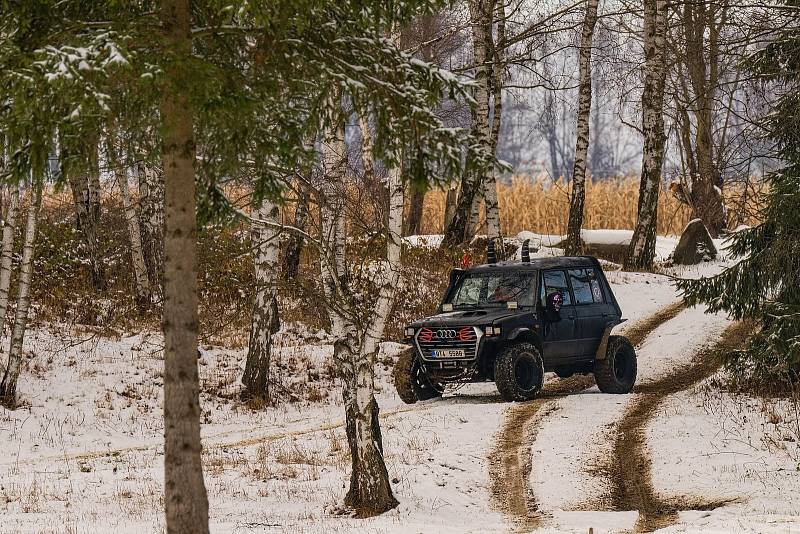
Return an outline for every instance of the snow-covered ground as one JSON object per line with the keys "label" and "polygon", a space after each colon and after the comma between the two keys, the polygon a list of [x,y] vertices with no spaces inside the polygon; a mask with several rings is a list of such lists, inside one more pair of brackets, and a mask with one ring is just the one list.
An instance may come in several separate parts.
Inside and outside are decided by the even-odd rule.
{"label": "snow-covered ground", "polygon": [[[341,515],[338,506],[346,490],[349,468],[339,391],[334,379],[325,334],[282,334],[276,357],[282,371],[281,396],[296,400],[254,411],[234,398],[244,359],[243,350],[204,346],[200,360],[206,480],[213,532],[345,532],[507,532],[514,524],[491,504],[487,458],[508,406],[498,401],[493,384],[470,385],[440,399],[408,406],[401,403],[390,382],[390,364],[398,346],[385,342],[377,374],[385,452],[399,507],[378,518],[360,520]],[[154,333],[123,333],[114,337],[61,325],[36,325],[25,340],[29,361],[19,385],[23,405],[15,411],[0,410],[0,533],[159,533],[163,530],[162,503],[161,336]],[[800,532],[800,454],[791,422],[797,420],[788,404],[770,404],[721,392],[710,381],[668,398],[647,427],[647,445],[651,452],[654,488],[666,495],[684,494],[735,500],[714,511],[684,512],[668,532]],[[597,468],[613,445],[614,430],[627,405],[637,397],[603,395],[594,389],[552,401],[531,446],[532,466],[529,484],[544,517],[541,532],[605,532],[633,529],[637,512],[599,512],[586,507],[608,488]],[[685,310],[653,331],[639,348],[639,377],[642,384],[689,362],[697,347],[714,340],[729,322],[723,317],[702,314],[702,310]],[[607,274],[627,319],[622,329],[678,299],[666,275],[611,272]],[[681,275],[699,275],[720,268],[718,263],[683,269]]]}

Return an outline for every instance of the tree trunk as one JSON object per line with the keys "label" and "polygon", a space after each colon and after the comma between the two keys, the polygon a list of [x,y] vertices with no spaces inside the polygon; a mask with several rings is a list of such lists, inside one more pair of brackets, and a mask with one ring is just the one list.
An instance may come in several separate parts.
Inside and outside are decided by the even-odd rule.
{"label": "tree trunk", "polygon": [[[291,233],[288,238],[281,268],[281,278],[288,281],[294,280],[298,276],[302,250],[304,243],[304,239],[302,235],[298,233]],[[309,198],[308,189],[304,183],[298,180],[297,187],[297,205],[295,210],[293,227],[305,232],[309,213]]]}
{"label": "tree trunk", "polygon": [[410,182],[409,187],[410,196],[409,203],[409,210],[408,217],[405,221],[403,232],[404,236],[417,235],[421,233],[421,224],[424,210],[425,190],[414,182]]}
{"label": "tree trunk", "polygon": [[637,220],[625,263],[625,269],[652,269],[655,252],[658,199],[666,138],[664,131],[663,105],[666,68],[665,67],[665,38],[667,22],[666,0],[644,0],[644,15],[645,80],[642,98],[644,143],[639,196],[637,214]]}
{"label": "tree trunk", "polygon": [[103,264],[100,257],[98,232],[100,211],[100,198],[98,148],[98,139],[95,135],[87,141],[87,157],[88,165],[86,169],[68,169],[65,163],[66,157],[61,156],[62,176],[66,176],[73,196],[76,218],[76,227],[82,237],[85,244],[91,271],[91,279],[93,287],[98,290],[104,290],[106,285]]}
{"label": "tree trunk", "polygon": [[[486,45],[491,39],[491,23],[492,15],[488,0],[470,0],[469,6],[472,23],[473,59],[475,70],[475,94],[476,106],[473,112],[473,131],[478,142],[482,147],[491,148],[489,120],[489,84],[490,70],[489,65],[491,48]],[[463,173],[458,201],[450,224],[445,229],[442,247],[452,248],[468,241],[472,236],[470,235],[472,227],[470,221],[475,219],[471,217],[476,197],[482,194],[486,176],[494,171],[492,167],[481,165],[479,169]]]}
{"label": "tree trunk", "polygon": [[[495,4],[495,17],[497,32],[496,42],[492,42],[491,35],[487,36],[487,45],[493,51],[492,74],[492,91],[493,113],[490,134],[490,143],[492,155],[496,157],[502,118],[502,106],[503,72],[505,65],[505,2],[498,0]],[[483,196],[485,203],[487,234],[488,238],[497,242],[501,250],[503,246],[500,216],[497,194],[497,177],[498,171],[494,166],[485,177]]]}
{"label": "tree trunk", "polygon": [[165,217],[166,227],[164,261],[165,300],[162,320],[165,344],[164,397],[164,441],[166,529],[168,534],[208,534],[208,500],[203,478],[201,454],[197,333],[198,329],[195,172],[193,168],[196,152],[193,130],[193,114],[188,97],[191,78],[188,71],[192,50],[189,0],[162,0],[160,15],[165,34],[165,82],[162,89],[161,111],[165,189]]}
{"label": "tree trunk", "polygon": [[[346,268],[345,264],[346,254],[346,245],[344,203],[344,176],[347,159],[343,125],[337,125],[327,132],[322,144],[324,169],[323,183],[320,191],[322,197],[319,202],[321,227],[322,234],[321,238],[324,248],[320,253],[325,256],[320,262],[323,285],[327,301],[331,302],[335,301],[336,286],[345,283]],[[337,338],[344,336],[344,319],[341,313],[330,313],[332,335]]]}
{"label": "tree trunk", "polygon": [[684,58],[693,95],[690,101],[696,118],[695,147],[696,175],[692,177],[691,198],[695,216],[701,218],[713,237],[717,237],[727,226],[722,189],[722,176],[715,158],[713,137],[714,121],[713,115],[719,81],[719,28],[723,23],[717,21],[717,14],[725,21],[727,14],[727,3],[724,1],[719,4],[712,4],[705,2],[683,4],[682,27],[684,31],[685,47]]}
{"label": "tree trunk", "polygon": [[159,295],[163,295],[164,275],[163,255],[164,245],[164,178],[162,169],[157,167],[146,167],[142,165],[137,165],[132,168],[135,178],[138,183],[140,214],[140,224],[144,256],[152,291]]}
{"label": "tree trunk", "polygon": [[274,227],[262,224],[258,221],[277,222],[278,206],[264,198],[253,211],[251,235],[256,291],[252,314],[251,326],[246,364],[242,380],[247,397],[269,400],[269,381],[272,335],[279,325],[277,313],[276,288],[279,251],[279,234]]}
{"label": "tree trunk", "polygon": [[455,213],[459,196],[459,189],[458,184],[454,183],[448,187],[446,194],[444,214],[443,229],[447,229],[452,223]]}
{"label": "tree trunk", "polygon": [[588,0],[583,26],[581,44],[579,55],[579,96],[576,135],[576,148],[571,191],[566,251],[566,255],[578,255],[582,253],[581,230],[583,223],[585,195],[586,165],[589,144],[592,91],[591,59],[592,43],[594,30],[597,20],[597,13],[599,0]]}
{"label": "tree trunk", "polygon": [[127,171],[118,157],[114,145],[114,136],[110,133],[107,139],[107,148],[109,163],[114,167],[115,177],[121,194],[129,240],[136,293],[136,300],[137,308],[142,312],[148,309],[151,303],[151,290],[143,251],[139,219],[134,205],[131,199]]}
{"label": "tree trunk", "polygon": [[8,209],[3,225],[2,238],[2,251],[0,257],[0,336],[4,331],[9,301],[9,294],[12,272],[12,264],[17,213],[19,208],[19,185],[8,186],[10,193]]}
{"label": "tree trunk", "polygon": [[[293,226],[302,232],[306,231],[309,214],[309,185],[312,179],[314,170],[314,163],[299,171],[303,174],[296,182],[297,188],[297,205],[295,210]],[[297,232],[291,232],[288,237],[281,267],[281,279],[288,281],[294,280],[298,276],[302,250],[304,245],[304,238],[302,234]],[[310,136],[304,140],[304,147],[311,152],[315,147],[315,136]]]}
{"label": "tree trunk", "polygon": [[[349,490],[345,498],[345,504],[355,509],[358,516],[365,517],[377,515],[395,507],[398,503],[393,495],[383,454],[382,440],[378,416],[379,408],[374,395],[374,370],[379,341],[382,336],[400,279],[400,261],[404,202],[403,197],[404,190],[400,168],[389,170],[389,207],[386,257],[388,270],[381,273],[379,294],[371,318],[360,341],[355,337],[359,329],[350,322],[345,329],[346,335],[338,339],[334,346],[335,356],[342,371],[343,395],[346,419],[346,431],[351,457],[352,470]],[[362,154],[370,163],[364,167],[372,170],[372,151],[371,136],[368,131],[362,136]]]}
{"label": "tree trunk", "polygon": [[477,234],[480,229],[480,208],[483,201],[484,190],[486,183],[481,180],[478,184],[479,188],[476,192],[470,209],[467,227],[464,233],[463,243],[470,243]]}
{"label": "tree trunk", "polygon": [[24,336],[27,324],[30,301],[30,286],[38,217],[41,205],[42,189],[41,179],[34,179],[31,185],[31,194],[30,206],[28,211],[18,285],[17,301],[7,366],[0,384],[0,403],[12,408],[16,405],[16,388],[21,366]]}

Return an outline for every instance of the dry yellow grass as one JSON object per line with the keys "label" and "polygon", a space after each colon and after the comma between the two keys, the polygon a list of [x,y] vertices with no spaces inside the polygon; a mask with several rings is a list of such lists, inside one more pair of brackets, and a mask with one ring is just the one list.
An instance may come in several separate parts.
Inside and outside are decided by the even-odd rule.
{"label": "dry yellow grass", "polygon": [[[548,178],[515,177],[510,184],[498,184],[498,195],[502,230],[505,235],[514,235],[523,230],[540,233],[561,235],[566,233],[569,208],[569,186],[563,181],[554,181]],[[583,227],[587,229],[633,229],[636,219],[639,182],[638,176],[611,180],[587,180],[585,212]],[[662,188],[659,194],[658,221],[657,231],[658,235],[679,235],[692,216],[691,209]],[[446,191],[434,190],[426,194],[422,226],[422,232],[432,234],[442,233]]]}

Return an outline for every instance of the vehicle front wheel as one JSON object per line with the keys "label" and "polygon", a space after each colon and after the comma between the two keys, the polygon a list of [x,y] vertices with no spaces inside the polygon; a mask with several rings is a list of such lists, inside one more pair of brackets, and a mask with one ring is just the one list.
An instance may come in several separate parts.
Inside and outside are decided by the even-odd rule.
{"label": "vehicle front wheel", "polygon": [[533,399],[542,388],[544,379],[544,369],[541,354],[535,345],[522,342],[507,347],[499,354],[495,362],[494,374],[496,385],[502,398],[507,401],[523,401]]}
{"label": "vehicle front wheel", "polygon": [[637,362],[635,350],[627,338],[620,336],[609,336],[605,359],[601,360],[596,360],[594,366],[594,374],[597,385],[601,392],[606,393],[622,394],[629,393],[633,389],[637,374]]}
{"label": "vehicle front wheel", "polygon": [[407,404],[412,404],[422,400],[427,400],[442,396],[442,387],[429,379],[417,358],[413,347],[400,354],[399,358],[394,367],[393,372],[394,383],[399,396],[402,401]]}

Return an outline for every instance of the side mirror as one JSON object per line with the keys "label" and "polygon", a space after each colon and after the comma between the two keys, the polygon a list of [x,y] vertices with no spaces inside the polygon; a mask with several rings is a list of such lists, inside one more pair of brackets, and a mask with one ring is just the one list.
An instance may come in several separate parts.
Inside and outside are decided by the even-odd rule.
{"label": "side mirror", "polygon": [[546,306],[547,318],[552,321],[560,320],[560,310],[563,304],[563,297],[559,291],[555,291],[547,296],[546,301]]}

